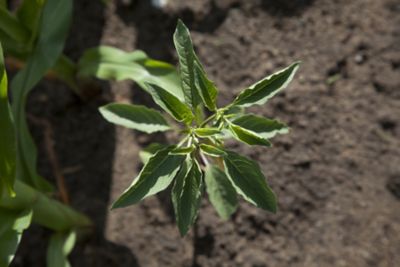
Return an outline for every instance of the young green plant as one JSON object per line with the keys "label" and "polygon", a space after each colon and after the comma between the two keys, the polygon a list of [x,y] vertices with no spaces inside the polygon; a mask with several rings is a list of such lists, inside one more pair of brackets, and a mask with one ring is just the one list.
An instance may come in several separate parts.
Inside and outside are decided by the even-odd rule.
{"label": "young green plant", "polygon": [[[256,206],[271,212],[276,212],[277,208],[276,196],[268,185],[259,165],[254,161],[224,147],[224,140],[229,137],[249,145],[271,146],[269,139],[278,134],[288,133],[288,128],[284,123],[249,113],[244,113],[245,108],[255,105],[263,105],[270,98],[286,87],[295,74],[299,66],[297,62],[267,77],[243,90],[229,105],[222,107],[217,106],[218,89],[212,81],[208,79],[204,69],[194,51],[189,31],[182,21],[178,21],[174,37],[174,43],[179,59],[179,72],[181,80],[181,87],[173,93],[150,81],[145,83],[147,89],[156,104],[178,122],[181,127],[178,131],[182,136],[181,142],[174,145],[153,144],[140,153],[145,163],[137,178],[114,203],[112,208],[122,208],[136,203],[165,189],[172,184],[172,200],[180,234],[185,235],[195,221],[203,192],[205,187],[211,202],[220,216],[226,219],[237,209],[237,194]],[[139,105],[112,103],[100,108],[102,116],[110,122],[150,134],[174,129],[159,111]],[[205,107],[210,115],[204,118]]]}

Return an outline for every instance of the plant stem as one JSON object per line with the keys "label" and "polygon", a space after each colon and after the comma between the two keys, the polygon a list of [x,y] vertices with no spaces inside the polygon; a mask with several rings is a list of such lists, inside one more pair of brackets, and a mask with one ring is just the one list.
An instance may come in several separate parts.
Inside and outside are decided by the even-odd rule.
{"label": "plant stem", "polygon": [[210,116],[201,123],[200,128],[204,127],[205,125],[206,127],[206,124],[216,117],[217,114],[215,112],[214,114]]}
{"label": "plant stem", "polygon": [[202,160],[205,166],[209,165],[209,162],[203,153],[200,151],[200,153],[199,153]]}
{"label": "plant stem", "polygon": [[187,135],[181,140],[177,146],[177,147],[181,147],[188,139],[190,136],[189,134]]}

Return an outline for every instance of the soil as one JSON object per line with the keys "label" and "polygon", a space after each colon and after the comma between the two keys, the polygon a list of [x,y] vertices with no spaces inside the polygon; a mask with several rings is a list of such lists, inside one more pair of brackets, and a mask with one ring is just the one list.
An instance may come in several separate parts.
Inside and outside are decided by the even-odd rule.
{"label": "soil", "polygon": [[[28,105],[29,114],[49,121],[53,127],[55,147],[68,184],[73,207],[88,214],[97,225],[96,232],[90,239],[79,243],[70,257],[72,266],[112,267],[159,266],[242,266],[246,267],[299,266],[317,267],[332,266],[362,267],[367,266],[398,266],[400,259],[400,74],[400,3],[396,0],[296,0],[250,0],[171,1],[164,9],[153,8],[148,1],[112,1],[106,6],[101,1],[75,0],[74,23],[64,52],[77,59],[85,48],[102,44],[112,45],[127,50],[142,49],[154,58],[176,63],[177,59],[173,48],[172,35],[177,18],[182,18],[191,29],[195,47],[209,75],[220,88],[219,104],[226,104],[242,88],[296,60],[302,60],[301,69],[289,88],[262,107],[252,108],[253,112],[287,122],[291,128],[290,134],[274,138],[274,148],[246,147],[230,141],[229,147],[258,161],[270,184],[279,197],[279,211],[274,215],[258,209],[242,201],[239,209],[229,221],[219,219],[207,199],[203,201],[196,227],[185,237],[181,238],[176,227],[168,192],[147,199],[140,204],[129,208],[109,211],[110,204],[130,183],[141,167],[138,157],[139,149],[152,141],[166,139],[163,135],[148,136],[112,125],[101,118],[96,108],[111,101],[122,101],[153,105],[148,96],[131,82],[101,83],[103,93],[84,103],[62,84],[52,81],[43,82],[32,92]],[[13,267],[45,267],[45,253],[49,232],[35,225],[24,236]],[[44,148],[43,129],[31,122],[31,127],[39,149],[39,170],[43,176],[53,179],[53,174]]]}

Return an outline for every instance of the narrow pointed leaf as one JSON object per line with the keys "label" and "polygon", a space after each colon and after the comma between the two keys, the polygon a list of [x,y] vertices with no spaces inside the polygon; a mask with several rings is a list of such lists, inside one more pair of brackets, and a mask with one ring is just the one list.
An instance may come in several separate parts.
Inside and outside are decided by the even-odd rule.
{"label": "narrow pointed leaf", "polygon": [[0,29],[11,38],[21,43],[23,43],[29,40],[29,33],[28,29],[21,25],[15,16],[4,7],[0,7]]}
{"label": "narrow pointed leaf", "polygon": [[195,74],[194,65],[197,60],[197,58],[194,51],[192,42],[189,31],[182,21],[178,20],[177,26],[174,35],[174,42],[175,46],[178,56],[179,60],[180,72],[183,93],[185,98],[185,102],[192,108],[196,108],[201,101],[200,97],[196,89],[195,80]]}
{"label": "narrow pointed leaf", "polygon": [[237,195],[236,191],[229,180],[225,173],[219,168],[215,165],[208,165],[205,174],[205,180],[206,188],[210,201],[216,210],[219,216],[223,219],[227,219],[236,211],[238,202],[237,199]]}
{"label": "narrow pointed leaf", "polygon": [[227,155],[224,158],[225,173],[238,193],[244,197],[244,199],[257,206],[258,207],[275,213],[277,204],[275,195],[266,182],[265,178],[260,169],[259,165],[255,162],[232,151],[226,151]]}
{"label": "narrow pointed leaf", "polygon": [[171,155],[170,152],[176,147],[172,146],[159,151],[151,157],[128,189],[117,199],[113,205],[113,208],[119,208],[138,203],[138,202],[147,197],[155,194],[167,188],[172,181],[178,171],[181,164],[185,157],[182,155]]}
{"label": "narrow pointed leaf", "polygon": [[153,155],[160,150],[165,149],[167,146],[163,144],[157,143],[152,143],[146,147],[139,152],[139,156],[143,164],[146,164],[151,157]]}
{"label": "narrow pointed leaf", "polygon": [[203,138],[217,135],[221,134],[221,131],[217,128],[196,128],[194,131],[196,135]]}
{"label": "narrow pointed leaf", "polygon": [[162,108],[178,121],[183,122],[189,125],[193,120],[194,116],[190,108],[183,103],[176,97],[157,85],[153,84],[146,83],[149,92],[152,96],[154,101]]}
{"label": "narrow pointed leaf", "polygon": [[76,240],[76,231],[70,231],[66,233],[60,232],[61,233],[56,233],[51,236],[47,251],[47,267],[71,267],[67,257],[71,252],[75,244]]}
{"label": "narrow pointed leaf", "polygon": [[38,27],[38,21],[40,17],[40,14],[44,5],[46,1],[38,0],[31,1],[29,0],[23,0],[21,4],[18,7],[16,11],[16,16],[19,22],[28,29],[32,32],[36,31],[34,27]]}
{"label": "narrow pointed leaf", "polygon": [[173,149],[170,154],[175,155],[185,155],[189,154],[195,150],[195,146],[191,145],[193,146],[186,147],[182,147]]}
{"label": "narrow pointed leaf", "polygon": [[38,39],[31,55],[28,59],[24,68],[16,75],[11,84],[11,90],[13,93],[13,99],[12,108],[15,122],[17,137],[17,178],[22,180],[40,190],[45,191],[49,191],[53,188],[48,182],[38,175],[36,168],[37,156],[37,150],[29,131],[26,120],[25,107],[28,94],[30,91],[56,62],[61,54],[68,31],[72,14],[72,2],[69,0],[47,0],[43,10],[39,26]]}
{"label": "narrow pointed leaf", "polygon": [[2,47],[0,43],[0,130],[0,199],[2,194],[2,193],[6,192],[10,195],[15,195],[14,190],[14,184],[16,172],[16,142],[14,124],[13,118],[10,105],[8,99],[8,93],[7,76],[5,70]]}
{"label": "narrow pointed leaf", "polygon": [[31,222],[32,218],[32,211],[28,209],[23,211],[12,211],[0,208],[0,222],[1,220],[0,229],[0,266],[8,267],[13,259],[21,239],[23,231],[28,228]]}
{"label": "narrow pointed leaf", "polygon": [[135,81],[142,88],[147,91],[147,88],[144,82],[155,84],[172,94],[183,102],[184,98],[181,88],[181,82],[175,67],[167,63],[151,59],[144,52],[139,50],[132,52],[128,52],[115,48],[107,46],[99,46],[99,47],[88,49],[79,60],[78,67],[78,75],[83,77],[94,76],[100,79],[114,79],[118,81],[129,79]]}
{"label": "narrow pointed leaf", "polygon": [[213,82],[208,79],[203,69],[199,65],[196,61],[195,63],[195,69],[194,67],[195,75],[195,85],[201,98],[202,99],[205,106],[211,111],[217,110],[216,109],[216,102],[217,94],[218,92],[216,87]]}
{"label": "narrow pointed leaf", "polygon": [[272,75],[267,77],[248,88],[241,92],[236,98],[232,104],[235,105],[244,107],[248,107],[254,105],[261,105],[276,94],[281,90],[287,87],[287,86],[293,78],[295,74],[299,67],[299,62],[297,62],[284,69]]}
{"label": "narrow pointed leaf", "polygon": [[205,144],[200,144],[200,147],[201,151],[210,156],[215,157],[220,157],[226,155],[225,151],[224,151],[221,149],[216,147],[216,146]]}
{"label": "narrow pointed leaf", "polygon": [[195,222],[200,204],[203,187],[202,177],[202,173],[199,165],[196,160],[189,159],[189,163],[185,162],[179,173],[176,178],[172,192],[172,198],[177,222],[179,230],[182,236],[185,235],[191,226]]}
{"label": "narrow pointed leaf", "polygon": [[[16,197],[3,196],[0,202],[0,206],[10,210],[20,210],[25,208],[31,206],[34,215],[33,222],[50,229],[56,231],[64,232],[74,227],[83,228],[93,227],[92,223],[88,217],[80,213],[68,206],[52,198],[51,194],[43,193],[19,180],[16,180],[15,187]],[[2,223],[0,223],[0,228],[2,228]],[[1,218],[0,222],[2,222]]]}
{"label": "narrow pointed leaf", "polygon": [[28,0],[24,0],[18,8],[16,12],[16,16],[21,25],[29,30],[29,35],[26,37],[29,37],[29,47],[33,44],[36,39],[38,32],[38,28],[40,24],[40,20],[43,8],[46,1],[35,0],[35,1]]}
{"label": "narrow pointed leaf", "polygon": [[116,103],[111,103],[100,108],[99,110],[103,117],[109,122],[129,128],[145,132],[150,133],[161,131],[165,131],[171,129],[164,117],[157,111],[146,107],[141,105],[122,104]]}
{"label": "narrow pointed leaf", "polygon": [[253,132],[247,129],[246,129],[234,124],[235,123],[229,123],[229,128],[234,138],[247,144],[252,145],[260,145],[269,147],[272,145],[269,141]]}
{"label": "narrow pointed leaf", "polygon": [[264,138],[271,138],[278,134],[285,134],[289,132],[289,128],[285,124],[278,121],[269,119],[251,114],[247,114],[233,120],[233,124],[253,132],[260,136]]}

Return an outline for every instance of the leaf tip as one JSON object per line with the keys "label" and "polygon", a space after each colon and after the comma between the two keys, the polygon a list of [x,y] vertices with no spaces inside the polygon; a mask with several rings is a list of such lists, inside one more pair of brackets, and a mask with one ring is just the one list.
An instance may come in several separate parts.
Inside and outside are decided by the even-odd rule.
{"label": "leaf tip", "polygon": [[180,237],[184,237],[187,233],[189,230],[189,228],[188,227],[184,228],[178,227],[180,235],[182,236]]}
{"label": "leaf tip", "polygon": [[186,28],[186,27],[184,23],[180,18],[178,18],[177,23],[177,29],[178,27],[182,27]]}
{"label": "leaf tip", "polygon": [[120,200],[121,199],[118,199],[112,203],[110,210],[113,210],[124,207],[124,205],[121,205]]}

